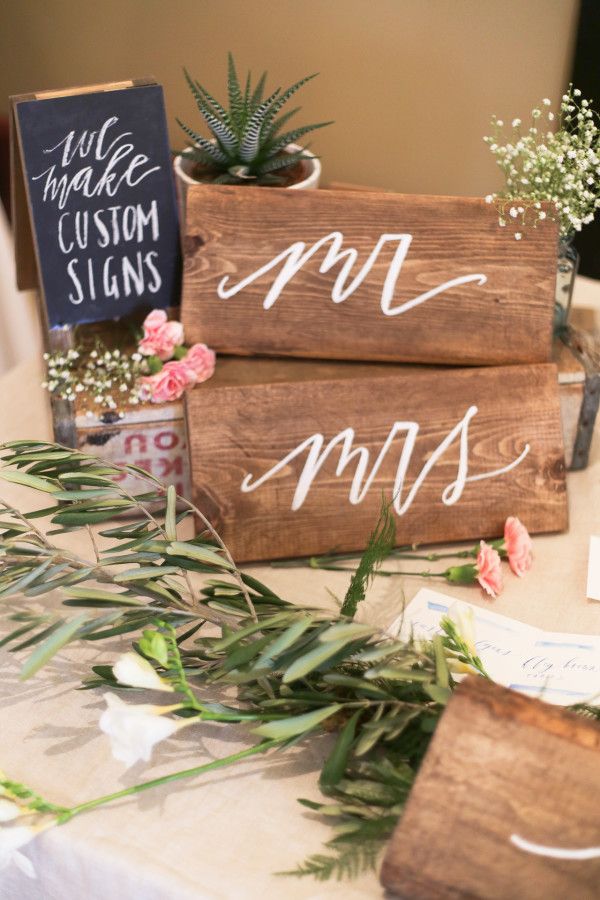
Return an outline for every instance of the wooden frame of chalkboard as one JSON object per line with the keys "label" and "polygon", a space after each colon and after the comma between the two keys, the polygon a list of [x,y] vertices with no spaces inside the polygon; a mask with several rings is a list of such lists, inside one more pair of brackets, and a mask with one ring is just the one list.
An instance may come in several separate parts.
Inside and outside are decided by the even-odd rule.
{"label": "wooden frame of chalkboard", "polygon": [[116,319],[157,308],[167,308],[179,305],[181,255],[178,216],[162,89],[150,76],[129,81],[79,87],[10,97],[12,201],[18,288],[39,288],[49,346],[56,344],[50,332],[63,334],[58,343],[65,343],[74,325]]}

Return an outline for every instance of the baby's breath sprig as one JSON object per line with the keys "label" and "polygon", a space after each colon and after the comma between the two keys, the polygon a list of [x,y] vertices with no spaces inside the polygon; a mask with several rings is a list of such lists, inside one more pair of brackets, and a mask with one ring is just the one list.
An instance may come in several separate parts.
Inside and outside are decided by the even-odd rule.
{"label": "baby's breath sprig", "polygon": [[81,346],[52,354],[44,353],[48,371],[47,380],[42,383],[42,387],[61,399],[74,403],[80,394],[87,405],[86,416],[93,417],[98,410],[116,411],[121,405],[138,405],[142,399],[138,380],[145,370],[144,357],[138,352],[128,353],[120,349],[109,349],[100,339],[96,339],[93,349],[88,352]]}
{"label": "baby's breath sprig", "polygon": [[[562,97],[558,116],[552,112],[550,99],[546,98],[532,112],[528,129],[519,118],[512,119],[509,139],[505,141],[504,122],[494,116],[492,120],[493,135],[484,137],[505,177],[505,186],[499,193],[487,195],[486,200],[497,204],[500,225],[535,226],[547,216],[559,222],[560,237],[569,238],[592,220],[600,204],[600,138],[599,117],[592,109],[589,101],[581,98],[581,91],[571,85]],[[522,229],[514,232],[515,239],[520,240],[523,235]],[[552,204],[551,208],[543,208],[544,204]]]}

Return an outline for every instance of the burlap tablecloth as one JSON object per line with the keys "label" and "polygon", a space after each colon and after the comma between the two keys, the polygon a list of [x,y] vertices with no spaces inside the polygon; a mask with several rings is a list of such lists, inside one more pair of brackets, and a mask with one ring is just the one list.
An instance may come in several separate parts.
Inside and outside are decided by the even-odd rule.
{"label": "burlap tablecloth", "polygon": [[[295,801],[300,797],[318,799],[317,773],[328,746],[326,738],[290,752],[257,759],[208,776],[124,800],[43,834],[25,850],[37,869],[37,880],[32,882],[13,867],[0,873],[0,898],[26,900],[177,900],[187,898],[267,898],[382,897],[375,874],[352,882],[326,883],[277,877],[274,873],[292,868],[308,854],[320,851],[331,830]],[[152,766],[137,766],[124,774],[122,766],[112,759],[107,738],[96,727],[103,706],[101,692],[73,692],[94,662],[114,660],[120,646],[116,644],[68,649],[30,682],[19,683],[17,659],[0,650],[0,767],[56,802],[70,804],[241,749],[249,743],[243,731],[214,726],[194,726],[157,748]],[[567,534],[535,538],[535,569],[522,581],[507,574],[505,591],[493,605],[494,610],[548,629],[600,634],[600,603],[585,600],[589,535],[600,532],[600,441],[597,436],[588,470],[568,475],[570,526]],[[39,387],[42,365],[33,359],[0,378],[0,440],[28,437],[49,438],[51,431],[47,401]],[[349,579],[345,574],[298,569],[275,569],[255,566],[248,569],[290,600],[331,604],[329,590],[342,597]],[[364,615],[377,622],[389,622],[424,583],[416,578],[375,580]],[[447,593],[482,604],[486,602],[475,588],[439,588]],[[580,301],[596,306],[599,293],[594,284],[579,286]],[[0,493],[16,502],[33,502],[22,490],[7,484]]]}

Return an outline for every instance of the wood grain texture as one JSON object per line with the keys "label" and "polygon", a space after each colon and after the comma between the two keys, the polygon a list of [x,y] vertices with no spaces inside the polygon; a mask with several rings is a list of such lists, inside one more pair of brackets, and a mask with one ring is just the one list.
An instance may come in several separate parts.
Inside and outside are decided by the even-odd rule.
{"label": "wood grain texture", "polygon": [[511,833],[542,845],[575,848],[598,845],[600,830],[600,726],[573,714],[477,678],[469,678],[456,690],[437,729],[384,860],[381,883],[396,896],[418,900],[443,900],[465,898],[472,900],[547,900],[561,898],[588,900],[599,895],[600,859],[578,862],[544,858],[520,851],[509,842]]}
{"label": "wood grain texture", "polygon": [[[184,244],[185,255],[182,317],[189,340],[205,342],[219,351],[235,354],[476,365],[550,361],[551,337],[556,272],[556,227],[548,218],[517,243],[510,228],[499,228],[495,208],[478,199],[329,190],[307,191],[196,185],[190,188]],[[384,315],[381,304],[385,279],[398,245],[389,241],[382,249],[369,273],[347,299],[333,303],[331,291],[344,262],[340,260],[325,273],[318,271],[331,244],[322,247],[296,272],[269,310],[262,305],[282,262],[229,298],[218,297],[217,287],[225,276],[230,288],[275,258],[296,241],[303,241],[307,250],[334,230],[343,234],[343,249],[356,248],[359,254],[346,284],[359,272],[383,234],[412,234],[412,241],[400,270],[391,301],[392,309],[456,278],[482,273],[487,282],[457,285],[396,316]]]}
{"label": "wood grain texture", "polygon": [[448,541],[500,535],[507,515],[519,515],[532,532],[563,530],[567,524],[564,464],[556,369],[554,365],[452,370],[419,367],[303,361],[221,359],[214,378],[186,393],[186,410],[194,500],[219,529],[237,559],[243,561],[363,549],[378,516],[382,494],[391,499],[397,472],[408,442],[406,430],[396,433],[360,502],[350,503],[350,491],[359,462],[357,450],[341,470],[341,446],[333,447],[316,474],[303,503],[293,511],[292,502],[309,457],[308,446],[252,492],[240,490],[245,478],[259,479],[313,435],[323,434],[324,446],[345,429],[355,429],[352,448],[363,446],[368,454],[363,487],[395,422],[416,422],[419,428],[399,498],[404,503],[427,462],[473,404],[479,409],[468,425],[468,476],[493,472],[510,464],[530,445],[529,454],[510,472],[467,484],[455,505],[445,505],[440,496],[457,477],[460,453],[458,435],[431,468],[407,511],[397,517],[398,543]]}

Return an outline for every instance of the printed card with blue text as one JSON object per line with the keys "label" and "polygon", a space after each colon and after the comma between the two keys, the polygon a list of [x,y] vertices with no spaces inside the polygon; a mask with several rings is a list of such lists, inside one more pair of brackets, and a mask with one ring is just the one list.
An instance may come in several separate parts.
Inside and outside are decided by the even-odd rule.
{"label": "printed card with blue text", "polygon": [[[465,604],[472,609],[475,617],[476,648],[487,672],[493,680],[515,690],[557,705],[569,705],[583,702],[600,703],[600,635],[584,635],[548,632],[471,604]],[[457,600],[429,589],[422,589],[408,605],[401,616],[388,628],[388,632],[407,638],[412,634],[417,639],[430,639],[440,631],[440,621]]]}

